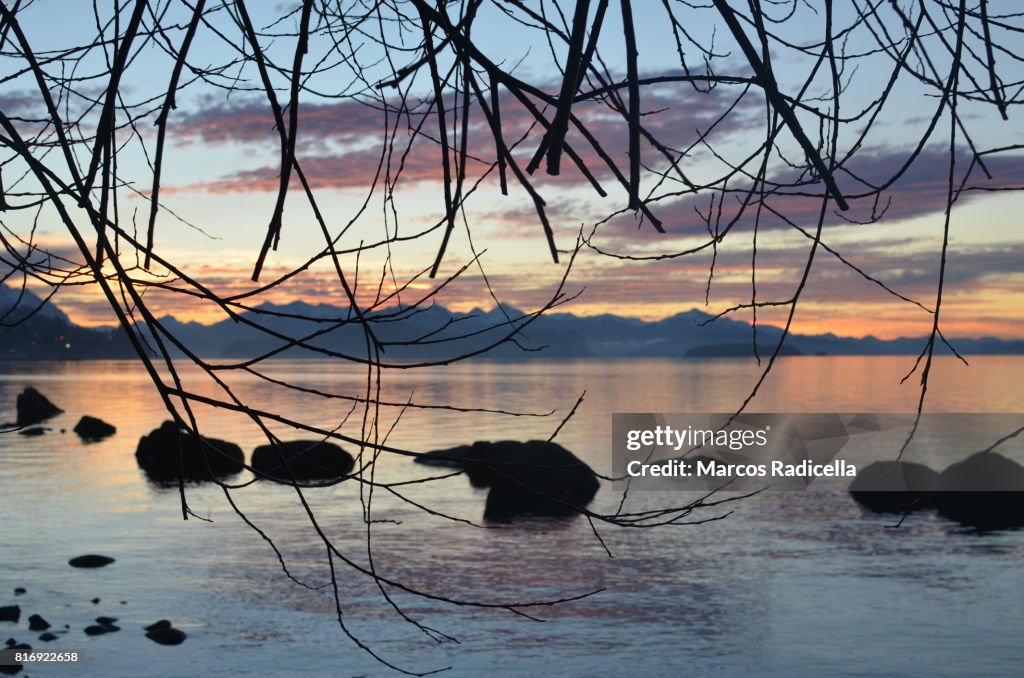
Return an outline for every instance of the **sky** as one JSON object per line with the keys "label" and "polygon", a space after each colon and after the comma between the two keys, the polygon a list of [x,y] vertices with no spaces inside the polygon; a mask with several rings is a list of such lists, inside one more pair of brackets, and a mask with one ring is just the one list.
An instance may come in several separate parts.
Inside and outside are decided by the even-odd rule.
{"label": "sky", "polygon": [[[433,98],[424,69],[401,84],[415,110],[400,119],[394,112],[400,90],[373,86],[420,55],[421,30],[408,19],[385,28],[395,45],[388,55],[367,38],[379,25],[372,20],[336,46],[327,31],[312,37],[304,63],[322,66],[300,93],[296,153],[339,254],[339,264],[363,306],[382,298],[407,303],[440,289],[435,301],[458,311],[504,303],[529,311],[548,303],[557,291],[580,234],[587,235],[563,287],[574,300],[559,309],[582,315],[609,313],[653,320],[696,308],[715,314],[751,300],[785,302],[798,291],[821,207],[822,182],[769,197],[759,219],[739,204],[759,166],[768,117],[761,89],[726,83],[707,93],[678,82],[641,87],[642,125],[677,157],[686,180],[710,183],[733,167],[742,168],[721,190],[690,191],[652,143],[641,143],[641,190],[666,233],[627,208],[627,195],[598,154],[577,131],[566,137],[608,195],[602,198],[567,157],[560,176],[546,176],[543,165],[529,179],[544,201],[560,258],[554,263],[531,196],[513,183],[507,197],[498,190],[494,142],[479,105],[473,104],[468,125],[467,197],[435,279],[428,278],[444,233],[444,192],[436,117],[428,116],[418,137],[410,135]],[[1023,138],[1019,107],[1011,105],[1005,122],[994,104],[961,97],[952,155],[950,115],[940,114],[930,136],[925,133],[940,103],[933,88],[904,71],[867,133],[866,116],[893,69],[892,55],[878,49],[865,25],[836,40],[843,50],[840,155],[851,155],[835,179],[852,204],[846,213],[827,205],[821,237],[793,322],[797,332],[883,337],[924,336],[931,328],[940,267],[951,158],[955,180],[966,186],[950,216],[941,324],[946,336],[1023,338],[1021,194],[1003,189],[1024,186],[1024,158],[1014,150],[985,155],[985,172],[971,161],[971,152],[1008,147]],[[247,299],[247,303],[305,301],[345,306],[347,301],[331,258],[322,256],[326,240],[297,180],[291,181],[278,249],[269,253],[259,284],[250,279],[277,198],[280,170],[280,140],[255,66],[238,58],[239,31],[229,11],[214,3],[197,33],[167,132],[155,250],[165,260],[220,295],[246,295],[300,267],[299,275]],[[119,92],[139,118],[133,128],[120,113],[117,205],[119,222],[128,233],[145,233],[158,112],[173,65],[166,47],[181,45],[189,13],[178,3],[158,3],[142,24],[151,28],[160,13],[164,31],[134,50]],[[82,75],[75,96],[61,98],[67,120],[80,117],[78,165],[87,166],[108,57],[96,45],[97,23],[88,4],[40,1],[18,14],[25,34],[51,76]],[[471,36],[483,55],[552,96],[559,92],[566,47],[529,25],[537,20],[509,4],[484,2]],[[801,44],[814,54],[825,33],[822,5],[798,2],[770,7],[772,67],[781,91],[795,96],[816,60],[791,48]],[[7,241],[39,262],[49,253],[83,259],[52,207],[3,213]],[[681,73],[676,42],[661,3],[634,3],[641,79]],[[26,132],[46,132],[38,90],[12,40],[0,60],[0,108]],[[752,69],[714,9],[677,6],[678,26],[711,51],[714,72],[749,79]],[[285,70],[294,58],[298,15],[291,4],[261,3],[251,9],[269,62]],[[591,99],[573,107],[619,167],[628,168],[627,131],[622,119]],[[504,140],[524,167],[542,138],[526,108],[506,89],[500,93]],[[999,76],[1011,102],[1024,74],[1016,59],[1005,3],[989,3]],[[55,300],[75,322],[86,325],[113,324],[115,317],[95,284],[64,287]],[[208,323],[225,317],[218,305],[152,286],[144,298],[155,314]],[[767,181],[793,182],[804,159],[791,133],[783,128],[765,162]],[[620,4],[610,3],[598,51],[613,78],[626,75]],[[976,32],[969,33],[962,89],[985,93],[989,74]],[[948,76],[948,30],[927,40],[929,56],[912,58],[912,68]],[[19,162],[5,151],[4,184],[12,203],[33,186]],[[822,111],[832,107],[830,75],[818,70],[803,100]],[[923,150],[878,198],[855,196],[896,173],[923,137]],[[698,74],[705,68],[701,53],[682,37],[688,67]],[[62,176],[69,174],[57,151],[40,148],[40,158]],[[761,308],[758,321],[782,323],[789,306]],[[806,110],[797,113],[814,141],[828,137]],[[456,141],[455,93],[445,93],[449,135]],[[288,80],[277,71],[272,77],[281,103],[289,101]],[[554,2],[525,4],[560,24]],[[724,228],[734,216],[737,222],[712,248],[707,229]],[[833,23],[836,32],[854,20],[846,3]],[[131,266],[140,253],[121,242],[122,262]],[[168,282],[158,265],[138,278]],[[881,16],[887,30],[899,35],[898,16]],[[749,322],[752,312],[743,308],[732,316]],[[92,226],[72,207],[84,233]],[[438,58],[442,71],[452,65],[447,53]],[[568,22],[574,5],[562,3]]]}

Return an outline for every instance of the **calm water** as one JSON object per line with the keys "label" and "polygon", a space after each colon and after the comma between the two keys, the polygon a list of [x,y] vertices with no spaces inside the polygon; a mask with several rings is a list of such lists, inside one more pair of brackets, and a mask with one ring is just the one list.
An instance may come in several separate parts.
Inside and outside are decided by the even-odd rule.
{"label": "calm water", "polygon": [[[438,644],[399,618],[377,588],[342,563],[336,563],[343,615],[349,630],[390,661],[415,672],[453,666],[448,675],[677,675],[681,674],[1018,675],[1024,652],[1019,636],[1024,617],[1024,532],[972,535],[928,514],[916,514],[897,530],[889,518],[864,515],[843,492],[774,492],[735,504],[728,519],[698,526],[633,531],[596,525],[614,558],[609,558],[586,521],[524,523],[501,529],[483,529],[431,516],[379,489],[372,496],[372,559],[379,572],[429,592],[487,602],[546,600],[605,588],[586,600],[532,611],[545,623],[501,611],[455,607],[388,590],[409,615],[461,641]],[[131,362],[0,363],[0,421],[14,418],[14,396],[33,383],[68,413],[50,422],[56,431],[40,438],[0,436],[0,525],[0,604],[21,604],[22,624],[0,623],[0,634],[40,646],[23,621],[36,611],[67,633],[45,649],[83,649],[88,659],[80,668],[31,667],[29,675],[221,675],[297,673],[349,676],[390,674],[340,632],[330,590],[309,591],[288,581],[267,544],[235,515],[220,488],[208,485],[188,488],[189,507],[213,522],[182,521],[178,492],[147,484],[133,457],[136,441],[166,417],[144,373]],[[585,390],[585,401],[557,438],[601,472],[610,469],[611,411],[725,411],[739,402],[757,375],[746,362],[645,362],[464,366],[388,376],[386,399],[535,412],[558,410],[552,417],[519,417],[407,409],[387,441],[398,447],[426,450],[482,439],[547,437]],[[912,361],[905,358],[787,358],[752,406],[759,411],[910,411],[916,406],[916,387],[897,383]],[[295,577],[317,586],[331,581],[325,552],[293,489],[257,482],[231,493],[235,503],[277,543]],[[1024,412],[1024,358],[975,358],[970,367],[940,359],[930,392],[929,410],[953,412]],[[368,563],[361,487],[349,482],[304,492],[321,528],[353,562]],[[357,436],[363,424],[359,410],[345,418],[352,404],[284,392],[265,381],[249,376],[231,385],[253,405]],[[460,477],[399,488],[405,497],[456,517],[480,521],[484,496]],[[355,394],[366,377],[326,362],[277,362],[265,373],[323,391]],[[261,442],[259,432],[242,417],[200,410],[204,433],[236,441],[248,451]],[[69,429],[86,412],[116,424],[119,434],[101,443],[84,445]],[[142,626],[166,617],[190,636],[180,647],[160,647],[143,637]],[[403,458],[383,457],[375,479],[401,482],[431,473]],[[70,569],[66,559],[90,551],[115,556],[116,564],[96,571]],[[121,632],[88,639],[80,630],[99,614],[117,617]],[[687,497],[647,492],[633,508],[681,504]],[[606,484],[592,507],[612,511],[619,499]],[[400,409],[381,412],[380,436],[393,426]],[[194,373],[185,375],[194,389],[211,394]]]}

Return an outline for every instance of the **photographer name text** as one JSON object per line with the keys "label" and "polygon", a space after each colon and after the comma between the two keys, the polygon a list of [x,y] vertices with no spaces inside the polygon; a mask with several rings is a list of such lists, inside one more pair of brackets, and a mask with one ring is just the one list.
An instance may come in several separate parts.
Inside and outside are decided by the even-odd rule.
{"label": "photographer name text", "polygon": [[776,460],[766,464],[734,464],[721,462],[714,460],[697,460],[673,459],[668,461],[648,462],[633,460],[627,463],[626,472],[631,477],[809,477],[856,477],[856,466],[843,460],[833,460],[827,463],[817,463],[808,460],[792,463]]}

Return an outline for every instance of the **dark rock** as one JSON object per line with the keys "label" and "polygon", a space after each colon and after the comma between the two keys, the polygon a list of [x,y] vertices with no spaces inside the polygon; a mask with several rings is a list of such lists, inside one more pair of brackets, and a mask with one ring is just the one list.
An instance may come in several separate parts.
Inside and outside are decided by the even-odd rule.
{"label": "dark rock", "polygon": [[1024,527],[1024,467],[994,452],[981,452],[951,466],[941,473],[937,485],[939,491],[932,493],[932,502],[942,516],[966,526],[981,530],[998,530]]}
{"label": "dark rock", "polygon": [[17,425],[22,426],[27,426],[38,423],[64,412],[33,387],[26,387],[17,397],[16,407],[17,411]]}
{"label": "dark rock", "polygon": [[146,632],[146,637],[161,645],[179,645],[187,638],[187,634],[178,629],[169,626],[167,627],[154,628]]}
{"label": "dark rock", "polygon": [[116,618],[105,616],[101,616],[96,618],[95,619],[96,623],[102,625],[107,625],[115,623],[118,619]]}
{"label": "dark rock", "polygon": [[96,568],[105,566],[115,562],[115,559],[107,556],[91,554],[71,558],[68,562],[72,567],[83,568]]}
{"label": "dark rock", "polygon": [[110,624],[98,624],[89,626],[84,629],[85,634],[91,636],[103,635],[103,634],[120,631],[120,627]]}
{"label": "dark rock", "polygon": [[86,415],[81,418],[74,428],[74,432],[80,436],[84,441],[97,441],[116,433],[116,429],[113,425],[94,417]]}
{"label": "dark rock", "polygon": [[928,467],[919,464],[899,461],[883,461],[873,463],[859,470],[848,489],[853,499],[866,509],[879,513],[902,513],[932,507],[932,498],[929,492],[935,488],[940,475]]}
{"label": "dark rock", "polygon": [[17,644],[17,641],[13,638],[9,638],[6,642],[6,647],[10,648]]}
{"label": "dark rock", "polygon": [[20,606],[16,605],[12,605],[10,606],[0,606],[0,621],[5,621],[18,622],[20,618],[21,610]]}
{"label": "dark rock", "polygon": [[37,436],[41,436],[52,430],[47,427],[33,426],[35,427],[25,428],[19,431],[19,435],[34,437]]}
{"label": "dark rock", "polygon": [[17,643],[10,646],[10,649],[17,650],[31,650],[32,646],[26,643]]}
{"label": "dark rock", "polygon": [[322,441],[288,441],[272,445],[264,445],[256,448],[253,454],[251,464],[254,472],[258,475],[277,482],[292,483],[292,478],[300,483],[304,481],[324,481],[335,480],[344,476],[351,471],[354,465],[353,457],[337,445]]}
{"label": "dark rock", "polygon": [[95,605],[100,603],[101,598],[96,597],[96,598],[91,599],[91,603]]}
{"label": "dark rock", "polygon": [[151,631],[168,629],[172,627],[170,620],[162,619],[144,628],[147,631]]}
{"label": "dark rock", "polygon": [[25,594],[27,592],[25,588],[21,587],[16,587],[13,592],[16,596]]}
{"label": "dark rock", "polygon": [[163,483],[176,482],[180,475],[189,480],[205,480],[232,475],[242,470],[245,456],[237,445],[221,440],[199,436],[185,431],[172,421],[165,421],[160,427],[140,439],[136,453],[137,462],[151,480]]}
{"label": "dark rock", "polygon": [[29,630],[34,631],[44,631],[50,628],[51,625],[42,617],[38,614],[33,614],[28,618],[29,624]]}
{"label": "dark rock", "polygon": [[41,641],[46,642],[50,642],[54,640],[58,639],[58,636],[50,632],[44,632],[37,638]]}
{"label": "dark rock", "polygon": [[599,483],[593,471],[572,453],[556,443],[535,440],[526,442],[513,441],[487,442],[475,442],[468,451],[461,448],[454,448],[437,457],[462,455],[464,468],[472,485],[489,488],[484,515],[489,520],[504,520],[526,515],[545,516],[571,516],[592,500],[599,488]]}

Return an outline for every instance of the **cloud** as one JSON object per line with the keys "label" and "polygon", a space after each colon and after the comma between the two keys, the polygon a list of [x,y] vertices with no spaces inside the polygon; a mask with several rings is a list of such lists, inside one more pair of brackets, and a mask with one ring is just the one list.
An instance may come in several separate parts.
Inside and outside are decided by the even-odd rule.
{"label": "cloud", "polygon": [[[941,212],[947,208],[949,153],[936,149],[925,149],[891,185],[880,192],[878,197],[864,194],[888,182],[907,160],[907,154],[899,151],[861,152],[849,162],[849,171],[840,174],[840,188],[849,196],[850,210],[843,213],[831,202],[826,209],[824,226],[870,222],[873,218],[888,224]],[[730,226],[733,233],[751,232],[756,219],[760,231],[790,229],[789,221],[813,234],[823,205],[820,197],[811,186],[804,192],[797,189],[785,189],[765,197],[764,204],[770,209],[756,210],[756,200],[743,204],[750,186],[746,185],[734,185],[724,199],[710,193],[671,198],[650,203],[651,210],[661,219],[669,235],[645,238],[641,247],[651,251],[671,252],[680,242],[671,236],[699,236],[706,241],[709,230],[723,232]],[[973,167],[956,205],[975,201],[995,191],[1024,187],[1024,155],[1007,154],[987,157],[985,164],[993,177],[987,178],[978,166]],[[612,251],[637,253],[636,218],[631,212],[614,217],[602,231],[601,245]],[[964,172],[970,164],[968,156],[962,152],[956,157],[957,185],[964,179]],[[508,220],[527,219],[523,210],[506,212]],[[771,181],[782,185],[794,177],[775,175]]]}
{"label": "cloud", "polygon": [[[279,138],[271,108],[265,100],[250,98],[243,101],[222,102],[211,99],[204,101],[199,110],[173,115],[170,128],[178,142],[212,145],[232,143],[243,144],[264,143],[270,145],[279,144]],[[369,137],[383,136],[385,119],[379,106],[350,99],[331,103],[300,103],[299,113],[300,125],[300,138],[320,142],[327,140],[343,143],[357,143]]]}
{"label": "cloud", "polygon": [[[382,160],[390,166],[393,181],[401,163],[400,183],[441,185],[441,152],[432,118],[419,128],[428,105],[411,101],[412,110],[403,110],[397,134],[394,125],[399,109],[397,100],[349,100],[301,104],[299,111],[299,160],[306,176],[315,190],[365,189],[376,179]],[[860,150],[835,175],[842,191],[848,196],[852,208],[841,216],[833,204],[826,214],[826,224],[869,220],[883,215],[890,222],[942,211],[946,200],[949,159],[947,151],[927,147],[877,199],[874,188],[884,184],[907,162],[909,152],[896,149]],[[173,134],[179,142],[216,146],[235,143],[258,153],[239,167],[199,183],[170,189],[214,193],[276,192],[279,187],[278,137],[267,102],[248,99],[228,103],[208,101],[202,108],[174,119]],[[612,197],[600,201],[571,160],[563,158],[563,176],[555,180],[544,175],[544,164],[531,179],[547,202],[547,213],[554,223],[593,223],[624,205],[622,189],[598,152],[574,130],[567,139]],[[734,102],[739,90],[720,88],[704,96],[683,85],[659,86],[643,90],[644,124],[651,134],[678,150],[688,147]],[[702,193],[672,194],[685,187],[677,182],[667,182],[649,206],[671,234],[683,235],[706,233],[708,220],[720,230],[736,218],[740,229],[752,226],[755,210],[741,206],[750,181],[734,180],[720,205]],[[768,184],[781,186],[765,203],[804,228],[813,228],[819,215],[821,185],[786,168],[770,174]],[[623,119],[598,102],[580,102],[573,109],[595,135],[603,151],[623,169],[628,165]],[[989,190],[1024,185],[1024,157],[1009,154],[986,157],[989,180],[976,165],[960,202],[972,201]],[[719,146],[742,145],[762,124],[763,102],[749,92],[714,134]],[[470,115],[467,175],[472,183],[496,158],[493,139],[480,110],[474,105]],[[536,233],[537,215],[525,193],[513,189],[515,197],[496,208],[488,206],[486,216],[518,232]],[[505,142],[513,144],[529,129],[534,117],[505,90],[501,98]],[[698,146],[679,168],[697,181],[713,172],[707,168],[721,164]],[[538,128],[513,154],[521,168],[527,165],[543,134]],[[665,171],[669,162],[645,140],[641,151],[644,161]],[[612,230],[633,231],[637,223],[630,212],[611,221]],[[760,228],[786,228],[785,220],[762,210]],[[966,152],[957,154],[958,181],[969,162]],[[450,134],[454,134],[454,99],[447,101]],[[644,187],[652,185],[653,175],[645,174]],[[408,129],[420,128],[422,133],[413,139]],[[532,104],[551,115],[537,100]],[[290,189],[300,189],[296,178]],[[801,180],[805,186],[790,187]]]}
{"label": "cloud", "polygon": [[[436,185],[440,197],[441,161],[434,120],[428,120],[418,137],[409,137],[408,128],[418,128],[427,109],[425,103],[403,112],[399,131],[393,135],[397,101],[348,101],[301,104],[300,113],[299,159],[313,190],[365,189],[376,179],[382,163],[401,184]],[[943,211],[945,207],[949,160],[947,151],[927,147],[877,199],[872,192],[906,164],[909,152],[897,149],[861,150],[837,174],[837,180],[852,208],[842,215],[832,204],[825,215],[827,225],[882,217],[891,222]],[[238,144],[258,153],[245,159],[245,165],[199,183],[175,188],[217,194],[273,193],[279,189],[278,138],[267,103],[252,99],[218,104],[212,102],[175,120],[174,135],[181,142],[213,145]],[[573,130],[567,138],[612,197],[599,199],[569,158],[563,158],[563,177],[546,177],[543,165],[531,179],[547,202],[546,211],[555,226],[597,222],[624,205],[622,190],[598,152]],[[697,95],[685,86],[658,86],[644,90],[644,126],[675,149],[686,148],[734,102],[737,90],[716,89],[712,95]],[[730,183],[724,202],[712,201],[706,192],[674,194],[683,184],[669,182],[649,207],[672,235],[706,234],[708,227],[723,229],[735,219],[737,231],[752,227],[756,210],[741,205],[750,183],[739,180]],[[768,206],[804,228],[813,228],[819,216],[821,186],[786,168],[769,175],[769,185],[781,186],[765,199]],[[626,138],[621,118],[595,102],[581,102],[573,108],[621,169],[627,165]],[[1024,185],[1024,157],[1008,154],[989,156],[985,164],[994,177],[988,180],[976,165],[960,201],[969,203],[993,189]],[[537,234],[537,212],[524,192],[514,189],[512,198],[476,206],[478,215],[516,234]],[[739,144],[761,125],[762,104],[754,94],[747,94],[716,133],[715,139],[724,146]],[[479,108],[471,109],[468,179],[472,182],[488,169],[495,156],[494,144]],[[523,105],[506,92],[501,96],[505,142],[514,143],[534,120]],[[602,236],[634,236],[637,223],[631,212],[612,219]],[[689,175],[707,175],[706,153],[696,149],[680,168]],[[514,153],[518,165],[526,167],[542,135],[537,129]],[[761,229],[788,228],[785,220],[764,209],[759,216]],[[645,140],[642,150],[644,161],[665,169],[668,162]],[[969,165],[967,153],[957,153],[958,173]],[[650,186],[654,176],[646,173],[643,185]],[[301,189],[295,176],[290,190]],[[492,189],[497,180],[495,172],[489,181]],[[438,198],[437,216],[444,210]],[[790,187],[801,180],[808,185]],[[448,101],[449,116],[455,107]]]}
{"label": "cloud", "polygon": [[[410,109],[402,109],[397,98],[382,100],[348,100],[300,104],[297,145],[299,160],[313,185],[326,190],[369,186],[375,175],[378,162],[383,152],[392,151],[395,166],[410,144],[404,182],[441,182],[439,132],[434,118],[423,119],[433,111],[427,103],[409,101]],[[257,151],[266,159],[255,167],[238,168],[208,182],[177,189],[228,192],[275,191],[280,168],[278,154],[279,137],[269,105],[265,101],[250,99],[226,103],[209,100],[198,110],[174,116],[170,134],[179,144],[236,145]],[[681,85],[647,87],[643,94],[643,127],[654,137],[674,148],[686,148],[714,125],[724,110],[734,105],[738,94],[721,87],[708,94],[696,94],[689,86]],[[613,159],[620,167],[627,167],[627,137],[623,118],[598,101],[583,101],[572,109],[599,142],[600,153],[573,127],[566,138],[583,163],[610,190],[617,183],[602,154]],[[480,106],[471,104],[467,139],[469,155],[479,159],[467,168],[472,179],[496,159],[495,142]],[[512,148],[535,124],[534,116],[522,102],[503,90],[500,107],[504,142]],[[727,119],[717,124],[715,135],[722,140],[762,124],[755,114],[760,104],[748,93]],[[528,139],[512,151],[518,165],[525,169],[543,136],[543,127],[534,126]],[[448,130],[453,142],[461,129],[459,102],[451,97],[446,103]],[[642,159],[655,165],[667,163],[659,151],[645,139],[642,144]],[[569,158],[563,158],[563,173],[579,184],[585,179]],[[550,120],[553,111],[538,100],[530,98],[529,103]],[[536,175],[539,181],[544,171],[543,164]],[[415,138],[410,136],[412,129],[420,132]]]}
{"label": "cloud", "polygon": [[34,92],[25,90],[26,91],[11,91],[0,93],[0,108],[7,116],[25,116],[30,115],[45,116],[46,111],[44,107],[40,106],[41,100],[39,94]]}
{"label": "cloud", "polygon": [[[650,263],[620,262],[591,255],[581,256],[566,288],[568,294],[583,290],[583,295],[562,310],[580,314],[609,313],[655,319],[697,307],[716,312],[751,299],[749,252],[722,251],[716,263],[709,306],[703,306],[710,261],[708,256]],[[1024,245],[1008,243],[988,246],[963,246],[952,252],[947,265],[943,329],[947,336],[1024,336],[1024,312],[1013,293],[1024,281],[1018,262],[1024,257]],[[923,336],[930,328],[931,314],[892,296],[820,250],[797,313],[797,331],[880,336]],[[897,237],[859,244],[851,257],[858,266],[899,292],[929,307],[934,306],[939,260],[934,252],[914,249],[906,239]],[[500,300],[528,311],[549,302],[564,268],[545,264],[514,268],[484,259],[489,282]],[[761,249],[758,259],[758,300],[789,300],[796,288],[807,247],[789,245]],[[298,300],[342,306],[346,303],[335,273],[327,267],[316,267],[246,302],[254,306],[265,301],[284,303]],[[150,289],[145,298],[153,313],[209,323],[225,318],[216,305],[160,289]],[[252,290],[248,262],[198,265],[191,274],[220,295],[237,295]],[[55,301],[77,322],[112,323],[113,315],[95,289],[76,287],[61,291]],[[473,267],[436,297],[436,303],[461,311],[494,305],[479,274]],[[441,282],[420,279],[401,296],[409,304]],[[377,281],[364,278],[357,293],[363,306],[373,303]],[[759,313],[761,321],[780,323],[788,307]],[[266,281],[287,271],[287,266],[266,269]],[[410,279],[414,273],[398,271],[400,281]],[[735,317],[749,321],[751,314],[745,310]],[[375,266],[364,261],[367,272]]]}

